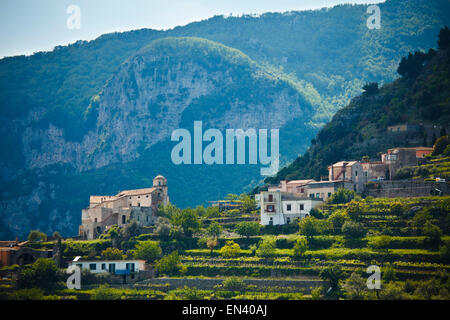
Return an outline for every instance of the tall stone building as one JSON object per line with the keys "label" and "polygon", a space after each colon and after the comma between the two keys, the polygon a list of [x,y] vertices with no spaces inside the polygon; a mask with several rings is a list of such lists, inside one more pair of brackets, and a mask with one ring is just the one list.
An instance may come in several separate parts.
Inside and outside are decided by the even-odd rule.
{"label": "tall stone building", "polygon": [[149,188],[122,191],[113,196],[90,196],[90,202],[89,207],[82,210],[82,223],[79,228],[79,236],[83,239],[94,239],[114,225],[121,227],[129,223],[133,220],[140,226],[149,226],[154,224],[157,209],[160,204],[167,205],[169,201],[167,181],[162,175],[158,175],[153,180],[153,187]]}

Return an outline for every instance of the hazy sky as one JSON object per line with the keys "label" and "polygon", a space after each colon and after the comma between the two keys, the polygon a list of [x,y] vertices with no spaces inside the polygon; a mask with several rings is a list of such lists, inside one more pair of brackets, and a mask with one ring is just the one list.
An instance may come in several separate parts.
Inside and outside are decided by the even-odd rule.
{"label": "hazy sky", "polygon": [[[0,57],[24,54],[30,54],[36,51],[50,50],[57,45],[63,45],[80,40],[92,40],[102,34],[117,31],[124,31],[142,28],[167,29],[208,18],[218,14],[237,15],[253,13],[276,12],[311,9],[331,6],[342,3],[378,3],[384,0],[165,0],[161,1],[149,0],[0,0]],[[80,28],[68,29],[67,22],[71,14],[66,11],[70,5],[76,5],[80,10]]]}

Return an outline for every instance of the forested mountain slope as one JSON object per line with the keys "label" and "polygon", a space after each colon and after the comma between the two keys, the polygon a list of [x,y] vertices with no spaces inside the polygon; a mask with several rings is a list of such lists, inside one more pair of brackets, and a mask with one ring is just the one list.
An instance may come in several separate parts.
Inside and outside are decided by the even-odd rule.
{"label": "forested mountain slope", "polygon": [[[438,51],[431,49],[426,53],[422,52],[416,52],[402,59],[398,69],[402,77],[377,89],[376,86],[368,86],[367,91],[352,100],[350,104],[336,113],[332,120],[320,130],[315,139],[312,140],[312,145],[304,155],[299,157],[291,164],[281,170],[275,177],[267,178],[265,183],[275,183],[284,179],[319,178],[327,172],[327,166],[342,160],[359,160],[364,156],[368,156],[373,159],[377,159],[380,152],[385,152],[388,148],[399,147],[432,146],[433,142],[443,129],[448,132],[450,121],[450,32],[447,27],[440,32]],[[406,123],[417,126],[418,130],[403,132],[389,132],[388,126]]]}

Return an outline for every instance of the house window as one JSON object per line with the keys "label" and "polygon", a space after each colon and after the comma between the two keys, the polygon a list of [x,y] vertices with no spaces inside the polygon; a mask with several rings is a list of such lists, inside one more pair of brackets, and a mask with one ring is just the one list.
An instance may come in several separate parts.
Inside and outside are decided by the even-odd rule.
{"label": "house window", "polygon": [[309,195],[311,197],[309,198],[314,198],[314,194],[313,193]]}
{"label": "house window", "polygon": [[140,221],[140,216],[138,215],[137,217],[137,221]]}
{"label": "house window", "polygon": [[291,204],[287,204],[287,211],[291,211]]}
{"label": "house window", "polygon": [[273,212],[274,210],[274,206],[272,205],[268,205],[267,208],[268,213],[269,212]]}
{"label": "house window", "polygon": [[330,192],[328,192],[328,197],[331,197],[332,193]]}
{"label": "house window", "polygon": [[301,188],[301,193],[304,193],[304,188]]}
{"label": "house window", "polygon": [[358,172],[356,170],[355,172],[355,176],[358,176]]}
{"label": "house window", "polygon": [[273,217],[270,217],[269,224],[269,225],[273,225]]}
{"label": "house window", "polygon": [[101,265],[101,269],[104,270],[106,270],[106,263],[102,263]]}
{"label": "house window", "polygon": [[135,270],[135,264],[133,263],[127,263],[126,266],[126,270],[130,270],[132,272],[136,271]]}
{"label": "house window", "polygon": [[140,203],[138,203],[137,206],[140,207]]}
{"label": "house window", "polygon": [[299,209],[300,207],[300,211],[304,210],[304,204],[300,204]]}
{"label": "house window", "polygon": [[96,264],[94,263],[93,263],[89,264],[90,271],[91,270],[96,270]]}
{"label": "house window", "polygon": [[368,176],[368,172],[366,172],[368,171],[364,172],[364,176],[367,177]]}
{"label": "house window", "polygon": [[149,220],[149,216],[147,216],[146,219],[147,223]]}
{"label": "house window", "polygon": [[126,222],[126,216],[124,215],[122,215],[122,224],[125,224]]}
{"label": "house window", "polygon": [[116,268],[115,267],[115,263],[110,263],[109,266],[109,272],[114,273]]}
{"label": "house window", "polygon": [[320,198],[320,193],[316,193],[316,198]]}
{"label": "house window", "polygon": [[273,195],[269,194],[268,198],[268,202],[273,202]]}

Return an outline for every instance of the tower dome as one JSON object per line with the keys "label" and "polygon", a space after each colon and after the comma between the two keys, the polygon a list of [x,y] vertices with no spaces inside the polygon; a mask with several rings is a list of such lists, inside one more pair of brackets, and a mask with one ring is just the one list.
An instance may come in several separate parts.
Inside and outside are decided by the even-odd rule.
{"label": "tower dome", "polygon": [[167,180],[164,176],[160,175],[157,175],[153,180],[153,187],[157,187],[166,186],[167,184]]}

